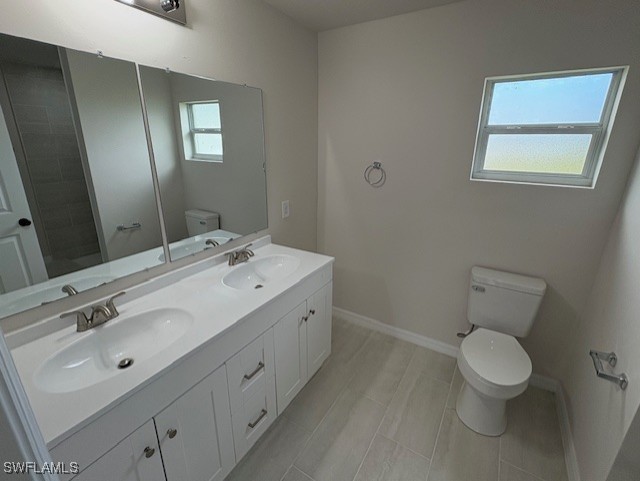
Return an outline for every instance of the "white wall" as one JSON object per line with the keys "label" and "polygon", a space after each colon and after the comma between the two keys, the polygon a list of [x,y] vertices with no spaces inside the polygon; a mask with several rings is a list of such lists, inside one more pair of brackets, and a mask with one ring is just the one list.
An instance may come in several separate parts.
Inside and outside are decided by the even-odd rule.
{"label": "white wall", "polygon": [[[580,322],[573,331],[568,343],[569,349],[563,361],[562,381],[567,394],[571,424],[582,481],[601,481],[605,478],[620,448],[624,436],[640,406],[640,298],[638,294],[640,283],[640,184],[639,152],[636,167],[631,177],[627,192],[608,239],[593,287]],[[596,377],[591,359],[588,354],[590,349],[616,352],[619,361],[613,371],[626,373],[629,378],[629,386],[623,393],[616,385]]]}
{"label": "white wall", "polygon": [[[270,231],[275,242],[308,249],[316,248],[317,148],[317,36],[259,0],[191,0],[186,3],[188,26],[184,27],[111,0],[78,1],[74,0],[26,0],[4,4],[0,21],[0,31],[88,51],[102,50],[105,55],[136,61],[140,63],[232,82],[263,88],[264,98]],[[291,217],[282,221],[280,214],[280,201],[291,200]]]}
{"label": "white wall", "polygon": [[638,411],[635,416],[629,428],[610,472],[606,481],[636,481],[640,475],[640,460],[637,455],[640,451],[640,411]]}
{"label": "white wall", "polygon": [[[466,309],[469,270],[475,264],[543,277],[549,286],[536,326],[524,343],[538,373],[556,375],[555,362],[573,334],[577,316],[585,301],[639,141],[640,51],[638,23],[640,11],[636,0],[616,1],[614,9],[610,3],[591,0],[490,0],[464,2],[321,33],[319,37],[319,182],[318,249],[335,257],[335,305],[451,344],[457,344],[456,331],[467,330]],[[597,186],[594,190],[473,182],[469,180],[484,78],[490,76],[628,64],[632,67]],[[363,169],[374,160],[382,161],[388,175],[385,187],[373,189],[362,180]]]}
{"label": "white wall", "polygon": [[[107,252],[106,260],[112,261],[163,245],[154,190],[135,67],[132,63],[108,58],[100,58],[95,55],[68,49],[67,55],[70,74],[87,156],[86,160],[90,173],[92,188],[96,200],[99,223]],[[117,231],[117,225],[129,226],[138,221],[143,227],[128,231]]]}

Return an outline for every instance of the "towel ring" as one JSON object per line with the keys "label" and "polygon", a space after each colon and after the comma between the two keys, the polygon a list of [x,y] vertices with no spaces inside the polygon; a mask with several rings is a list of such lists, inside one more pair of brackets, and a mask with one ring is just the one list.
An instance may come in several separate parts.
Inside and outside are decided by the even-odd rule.
{"label": "towel ring", "polygon": [[[382,186],[386,181],[386,173],[382,166],[381,162],[375,161],[365,169],[364,174],[364,178],[366,182],[374,188],[378,188]],[[374,171],[378,171],[379,178],[376,180],[372,179],[372,174]]]}

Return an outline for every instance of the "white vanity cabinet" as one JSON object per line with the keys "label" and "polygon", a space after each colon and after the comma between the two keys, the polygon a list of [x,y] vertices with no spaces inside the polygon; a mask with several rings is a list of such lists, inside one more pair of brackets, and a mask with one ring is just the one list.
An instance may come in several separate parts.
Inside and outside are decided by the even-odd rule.
{"label": "white vanity cabinet", "polygon": [[307,301],[307,318],[306,322],[307,328],[307,378],[311,378],[318,370],[331,353],[332,302],[332,283],[329,283],[310,297]]}
{"label": "white vanity cabinet", "polygon": [[274,329],[275,364],[276,368],[276,390],[278,409],[280,415],[309,379],[317,371],[329,355],[331,351],[331,317],[332,283],[330,282],[320,289],[277,322]]}
{"label": "white vanity cabinet", "polygon": [[235,458],[226,373],[223,365],[183,395],[79,474],[73,481],[165,481],[222,481],[235,465]]}
{"label": "white vanity cabinet", "polygon": [[160,413],[154,417],[155,425],[165,470],[167,481],[221,481],[231,470],[235,464],[235,459],[226,373],[223,365],[204,379]]}
{"label": "white vanity cabinet", "polygon": [[273,329],[271,328],[248,345],[226,362],[227,373],[229,388],[229,397],[231,404],[233,431],[236,459],[240,460],[272,423],[277,416],[275,392],[275,374]]}
{"label": "white vanity cabinet", "polygon": [[159,451],[154,423],[150,420],[118,444],[94,463],[75,477],[73,481],[160,481],[165,480],[162,461]]}
{"label": "white vanity cabinet", "polygon": [[[221,481],[226,477],[327,359],[331,349],[332,279],[331,259],[313,254],[306,261],[312,265],[302,270],[297,280],[287,287],[279,290],[275,281],[270,288],[250,293],[265,298],[245,309],[243,295],[216,281],[212,290],[222,302],[218,306],[206,295],[193,304],[194,320],[190,342],[196,346],[167,367],[125,391],[125,395],[78,421],[69,434],[49,442],[52,458],[57,462],[78,463],[81,471],[72,481]],[[154,366],[151,362],[142,361],[123,373],[96,386],[91,395],[100,400],[121,382],[127,382]],[[85,400],[71,393],[62,393],[59,398],[70,400],[63,404],[53,395],[59,414],[68,415],[75,406],[85,407]],[[152,293],[145,302],[155,307],[164,302],[168,295]],[[304,259],[304,253],[273,246],[274,253],[295,254]],[[232,316],[231,322],[215,310],[220,306]],[[212,269],[221,276],[227,275],[227,265]],[[47,413],[48,406],[44,402],[39,405],[40,412]],[[37,400],[49,400],[32,389]],[[61,481],[70,481],[71,475],[61,475]],[[203,332],[204,342],[197,338],[196,333]],[[201,276],[211,285],[211,277]],[[27,372],[26,379],[33,379],[33,374]],[[102,398],[95,394],[104,390]],[[171,303],[181,302],[172,298]]]}

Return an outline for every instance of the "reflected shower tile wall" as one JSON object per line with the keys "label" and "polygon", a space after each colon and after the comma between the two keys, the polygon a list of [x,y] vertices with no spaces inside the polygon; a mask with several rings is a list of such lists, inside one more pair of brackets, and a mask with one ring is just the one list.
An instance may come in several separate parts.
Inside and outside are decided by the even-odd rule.
{"label": "reflected shower tile wall", "polygon": [[[31,205],[37,204],[42,220],[35,226],[44,256],[57,261],[74,259],[100,253],[97,234],[72,119],[68,96],[61,70],[56,68],[48,68],[4,62],[2,66],[20,136],[22,140],[31,183],[31,192],[27,192]],[[49,275],[59,275],[76,269],[74,262],[57,263],[55,267],[48,263]]]}

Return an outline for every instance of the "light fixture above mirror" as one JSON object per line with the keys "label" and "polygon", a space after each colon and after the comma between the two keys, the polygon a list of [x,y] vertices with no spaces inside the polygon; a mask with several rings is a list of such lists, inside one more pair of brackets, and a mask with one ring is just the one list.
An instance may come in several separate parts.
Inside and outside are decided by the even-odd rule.
{"label": "light fixture above mirror", "polygon": [[121,3],[132,6],[174,22],[184,25],[186,24],[186,10],[184,4],[185,0],[115,0]]}

